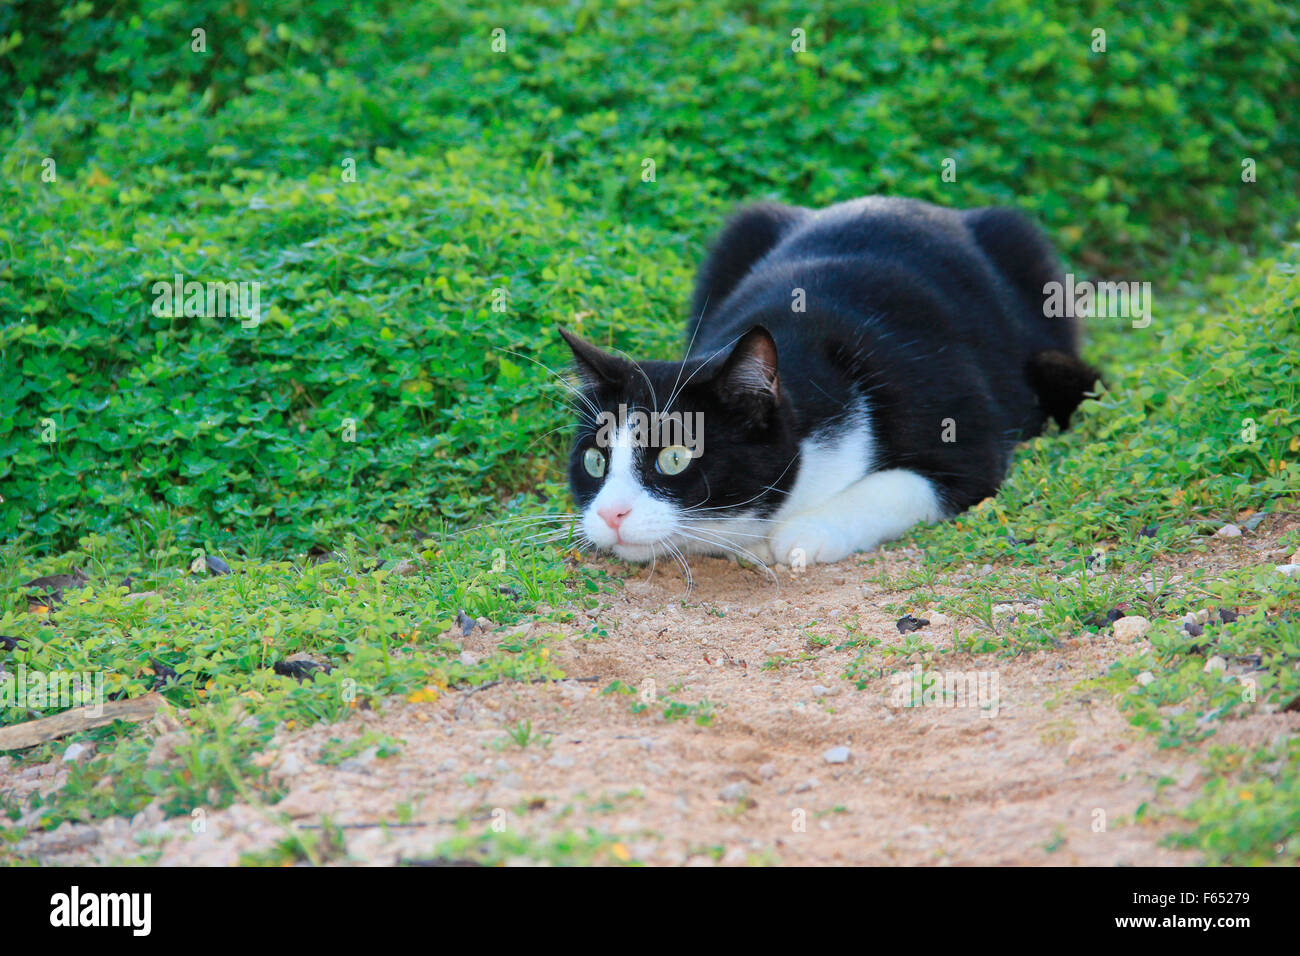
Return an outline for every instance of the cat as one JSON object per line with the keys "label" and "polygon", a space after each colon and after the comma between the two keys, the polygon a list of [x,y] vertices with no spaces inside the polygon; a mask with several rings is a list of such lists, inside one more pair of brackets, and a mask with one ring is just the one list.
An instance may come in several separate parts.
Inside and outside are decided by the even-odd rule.
{"label": "cat", "polygon": [[749,206],[731,218],[712,247],[697,280],[683,361],[639,361],[603,351],[561,327],[561,334],[572,350],[583,414],[567,471],[586,542],[636,563],[667,555],[716,554],[790,566],[835,562],[901,535],[914,525],[947,518],[996,493],[1018,442],[1040,433],[1049,417],[1066,429],[1073,410],[1098,381],[1098,373],[1078,357],[1078,330],[1072,320],[1044,316],[1044,285],[1063,278],[1055,253],[1038,228],[1018,212],[1000,208],[954,210],[907,198],[867,197],[816,210],[777,204]]}

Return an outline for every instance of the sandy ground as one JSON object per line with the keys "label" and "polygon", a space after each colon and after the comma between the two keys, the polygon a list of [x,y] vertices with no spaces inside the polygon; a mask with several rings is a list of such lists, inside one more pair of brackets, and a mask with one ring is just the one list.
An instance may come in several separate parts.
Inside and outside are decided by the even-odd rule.
{"label": "sandy ground", "polygon": [[[415,703],[400,698],[346,722],[283,733],[258,760],[290,792],[274,809],[240,804],[191,819],[163,820],[160,810],[34,836],[28,851],[49,862],[105,863],[138,858],[144,844],[160,848],[162,864],[234,864],[243,853],[274,847],[294,827],[342,824],[346,846],[335,862],[378,864],[431,859],[442,840],[499,829],[541,841],[589,827],[620,842],[615,855],[654,864],[1190,864],[1196,856],[1158,847],[1173,821],[1132,823],[1134,809],[1155,798],[1157,778],[1175,781],[1159,792],[1158,804],[1175,807],[1203,783],[1195,753],[1156,750],[1152,738],[1131,728],[1106,694],[1079,688],[1135,648],[1111,635],[1061,635],[1061,647],[1012,659],[956,653],[934,656],[932,666],[984,689],[984,699],[905,707],[883,648],[902,645],[897,606],[924,618],[928,610],[872,583],[883,565],[856,558],[777,581],[722,560],[694,559],[695,585],[688,597],[681,573],[670,567],[629,575],[623,588],[569,626],[540,621],[521,627],[475,630],[464,642],[466,653],[481,654],[517,632],[563,634],[553,653],[570,680],[549,684],[503,684]],[[398,755],[379,758],[371,748],[333,765],[317,762],[330,741],[354,741],[369,732],[405,741]],[[867,655],[874,666],[861,689],[843,675],[862,649],[840,647],[847,625],[884,642]],[[636,711],[642,696],[713,705],[713,723],[664,719],[664,700]],[[1232,728],[1253,742],[1292,729],[1294,715],[1259,716]],[[939,648],[952,645],[953,625],[939,619],[915,636]],[[27,768],[30,786],[55,785],[62,774],[51,768]],[[522,748],[510,739],[508,729],[526,719],[537,739]],[[916,555],[900,550],[879,559],[895,571],[915,563]],[[636,694],[600,693],[615,680]],[[609,636],[583,637],[595,621]],[[809,642],[809,634],[833,638],[827,647]]]}

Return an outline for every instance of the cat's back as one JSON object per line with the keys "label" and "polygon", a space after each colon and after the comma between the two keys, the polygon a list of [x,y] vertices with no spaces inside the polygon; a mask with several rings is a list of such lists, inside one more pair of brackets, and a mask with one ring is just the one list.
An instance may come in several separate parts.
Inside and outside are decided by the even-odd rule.
{"label": "cat's back", "polygon": [[[1046,329],[1036,320],[1043,283],[1056,277],[1060,270],[1049,244],[1029,221],[1015,211],[992,208],[959,211],[908,198],[867,196],[817,210],[783,206],[756,206],[734,218],[719,238],[712,258],[747,245],[748,265],[730,271],[706,269],[696,301],[701,343],[725,341],[759,319],[780,339],[786,334],[856,335],[856,326],[868,321],[904,330],[914,322],[924,331],[987,344],[1000,338],[1005,346],[1024,338],[1038,340]],[[1062,334],[1059,342],[1034,342],[1033,347],[1069,347],[1069,334]]]}

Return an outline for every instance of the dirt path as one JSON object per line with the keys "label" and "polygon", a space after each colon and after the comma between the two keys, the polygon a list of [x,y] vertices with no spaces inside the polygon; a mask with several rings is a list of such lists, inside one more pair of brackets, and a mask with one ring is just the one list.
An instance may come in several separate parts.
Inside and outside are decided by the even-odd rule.
{"label": "dirt path", "polygon": [[[897,686],[877,675],[860,690],[842,675],[861,648],[836,649],[852,619],[860,634],[884,640],[868,657],[879,664],[883,646],[904,642],[887,605],[908,599],[863,582],[876,572],[853,561],[811,569],[796,580],[783,573],[779,589],[763,576],[719,560],[696,560],[694,590],[686,602],[682,577],[670,569],[633,577],[595,616],[608,638],[579,638],[593,623],[530,625],[534,633],[566,632],[555,653],[564,673],[596,681],[501,685],[358,714],[358,719],[287,734],[262,759],[291,791],[276,807],[300,825],[344,824],[347,860],[379,864],[430,857],[436,844],[461,832],[473,836],[495,825],[542,842],[563,832],[592,829],[620,840],[615,854],[654,864],[777,862],[791,864],[1186,864],[1196,858],[1156,847],[1168,824],[1123,824],[1152,793],[1158,776],[1177,781],[1160,799],[1177,804],[1194,790],[1199,770],[1193,755],[1160,753],[1101,696],[1073,689],[1130,649],[1109,636],[1071,639],[1055,650],[1016,658],[948,654],[936,666],[952,671],[982,671],[997,682],[997,706],[898,706]],[[105,862],[132,845],[142,826],[154,828],[164,864],[226,864],[285,839],[286,829],[262,809],[239,805],[210,814],[201,833],[191,833],[190,820],[140,820],[104,826],[92,854]],[[316,762],[331,739],[350,742],[369,732],[406,741],[399,754],[378,759],[370,750],[332,767]],[[633,712],[643,689],[689,706],[707,699],[716,709],[711,726],[664,718],[664,702]],[[507,730],[525,719],[542,739],[520,748]],[[466,639],[468,652],[483,652],[516,628]],[[938,624],[920,635],[939,648],[951,642],[952,624]],[[617,679],[638,694],[599,693]],[[834,637],[829,646],[810,646],[805,628],[810,633]],[[884,557],[895,569],[910,559],[897,552]]]}

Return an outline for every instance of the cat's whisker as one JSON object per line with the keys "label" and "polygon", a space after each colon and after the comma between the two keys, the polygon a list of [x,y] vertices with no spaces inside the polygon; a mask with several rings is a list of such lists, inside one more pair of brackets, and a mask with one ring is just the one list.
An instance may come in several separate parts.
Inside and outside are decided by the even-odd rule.
{"label": "cat's whisker", "polygon": [[[685,353],[686,357],[690,355],[702,323],[703,316],[711,297],[707,295],[696,320],[692,334]],[[679,366],[677,375],[665,406],[665,414],[669,410],[676,397],[678,385],[680,384],[682,372],[686,366],[684,361]]]}
{"label": "cat's whisker", "polygon": [[509,516],[498,520],[470,527],[454,532],[446,533],[444,537],[454,539],[462,537],[478,532],[483,532],[506,525],[518,525],[522,523],[534,523],[578,520],[581,516],[564,514]]}
{"label": "cat's whisker", "polygon": [[[696,540],[707,545],[721,549],[738,557],[742,557],[761,567],[767,575],[779,588],[780,584],[779,579],[773,570],[760,558],[752,552],[730,541],[724,540],[712,540],[690,532],[679,530],[677,533],[687,538]],[[703,529],[693,529],[697,531],[701,531],[705,534],[711,534]]]}
{"label": "cat's whisker", "polygon": [[686,598],[689,598],[693,590],[694,585],[693,574],[684,554],[680,549],[676,547],[669,541],[662,542],[668,552],[672,554],[682,568],[684,573],[687,587],[686,594]]}
{"label": "cat's whisker", "polygon": [[540,367],[549,373],[564,387],[580,400],[591,413],[594,419],[599,419],[600,411],[587,395],[571,383],[560,373],[538,360],[518,352],[500,347],[495,347],[500,351],[526,360]]}
{"label": "cat's whisker", "polygon": [[653,385],[648,375],[642,366],[627,353],[621,349],[615,347],[614,351],[623,356],[640,374],[645,383],[654,404],[654,413],[657,420],[658,414],[658,405],[657,396]]}
{"label": "cat's whisker", "polygon": [[687,522],[683,522],[684,526],[694,530],[705,531],[725,536],[738,535],[743,537],[754,538],[760,540],[766,540],[771,536],[766,534],[758,534],[750,532],[743,532],[729,529],[725,530],[700,525]]}
{"label": "cat's whisker", "polygon": [[692,379],[718,356],[728,351],[738,342],[744,333],[743,332],[715,351],[697,367],[675,393],[671,395],[665,406],[665,415],[671,408],[671,404],[678,394],[687,387]]}

